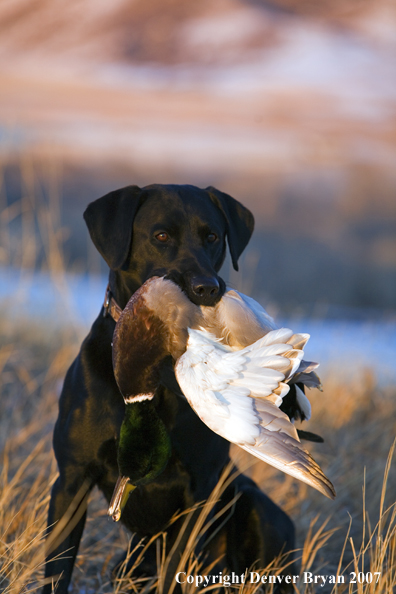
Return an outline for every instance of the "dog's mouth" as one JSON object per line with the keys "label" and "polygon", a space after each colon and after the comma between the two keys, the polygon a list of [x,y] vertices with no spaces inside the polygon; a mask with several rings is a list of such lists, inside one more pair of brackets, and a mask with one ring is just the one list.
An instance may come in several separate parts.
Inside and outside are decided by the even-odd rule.
{"label": "dog's mouth", "polygon": [[220,300],[224,294],[226,289],[225,282],[220,277],[213,275],[209,276],[203,275],[193,275],[189,274],[183,275],[177,272],[169,272],[164,278],[173,282],[179,286],[179,287],[192,303],[198,306],[215,306]]}

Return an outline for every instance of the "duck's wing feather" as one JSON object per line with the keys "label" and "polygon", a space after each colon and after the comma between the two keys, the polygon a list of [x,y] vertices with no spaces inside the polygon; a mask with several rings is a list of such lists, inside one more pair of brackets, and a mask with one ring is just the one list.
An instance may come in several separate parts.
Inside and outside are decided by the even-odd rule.
{"label": "duck's wing feather", "polygon": [[242,448],[253,455],[286,473],[306,483],[315,488],[333,500],[336,494],[332,484],[309,453],[303,448],[299,442],[281,432],[270,432],[263,428],[260,437],[255,446],[243,445]]}
{"label": "duck's wing feather", "polygon": [[[221,345],[208,332],[190,330],[187,350],[176,364],[175,371],[178,382],[186,398],[196,413],[209,428],[229,441],[238,445],[255,456],[316,488],[329,497],[334,497],[334,488],[310,455],[301,445],[295,427],[277,405],[281,397],[279,393],[288,391],[289,387],[284,381],[298,358],[291,344],[278,340],[289,340],[294,335],[290,330],[280,329],[268,334],[254,344],[240,351],[232,351]],[[291,363],[287,356],[293,354]]]}
{"label": "duck's wing feather", "polygon": [[[221,339],[224,344],[236,349],[241,349],[256,342],[259,338],[270,333],[278,328],[274,320],[259,303],[250,297],[230,288],[215,307],[201,307],[205,328]],[[310,388],[317,388],[321,391],[321,382],[314,370],[318,367],[317,363],[301,361],[299,368],[299,375],[292,379],[292,383],[299,382]],[[307,334],[297,334],[292,336],[294,341],[292,346],[296,349],[304,347]]]}

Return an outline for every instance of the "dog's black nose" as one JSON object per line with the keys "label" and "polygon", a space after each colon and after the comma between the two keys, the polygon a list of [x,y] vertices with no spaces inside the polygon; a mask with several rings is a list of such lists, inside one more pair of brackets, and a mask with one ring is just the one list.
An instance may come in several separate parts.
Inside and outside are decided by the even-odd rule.
{"label": "dog's black nose", "polygon": [[196,276],[191,279],[191,288],[194,298],[195,302],[200,305],[213,305],[217,302],[219,295],[220,289],[220,285],[218,281],[215,277]]}

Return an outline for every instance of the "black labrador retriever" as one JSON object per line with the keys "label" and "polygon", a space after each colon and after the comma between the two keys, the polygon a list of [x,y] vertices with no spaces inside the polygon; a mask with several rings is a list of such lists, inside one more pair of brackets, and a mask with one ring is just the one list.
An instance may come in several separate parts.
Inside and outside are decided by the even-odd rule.
{"label": "black labrador retriever", "polygon": [[[123,309],[132,295],[149,277],[165,275],[180,286],[193,303],[212,306],[224,295],[225,284],[218,274],[225,257],[227,240],[234,268],[252,233],[254,222],[252,214],[232,197],[211,187],[204,190],[190,185],[151,185],[141,189],[131,186],[112,192],[90,204],[84,214],[93,243],[110,267],[109,295]],[[59,477],[53,487],[47,525],[52,526],[62,518],[83,485],[88,483],[88,491],[97,484],[109,502],[118,476],[117,459],[117,440],[124,413],[124,402],[115,382],[112,365],[112,339],[115,323],[107,306],[102,309],[66,376],[59,406],[59,416],[55,426],[53,443],[59,469]],[[121,519],[137,540],[166,531],[168,553],[178,538],[180,522],[170,522],[174,514],[208,498],[229,459],[229,443],[208,429],[181,396],[170,365],[157,396],[157,410],[168,429],[172,444],[172,456],[164,472],[154,483],[132,492]],[[223,554],[220,566],[240,574],[253,565],[264,567],[280,553],[293,550],[294,530],[291,520],[247,477],[240,475],[224,493],[221,505],[227,504],[239,493],[232,513],[207,547],[212,560]],[[86,517],[85,510],[75,522],[72,530],[47,558],[45,577],[60,576],[56,592],[67,593]],[[164,593],[169,589],[179,557],[185,546],[188,529],[173,552],[174,562],[169,564]],[[138,569],[148,575],[157,573],[154,548]],[[51,593],[51,583],[43,587],[46,594]]]}

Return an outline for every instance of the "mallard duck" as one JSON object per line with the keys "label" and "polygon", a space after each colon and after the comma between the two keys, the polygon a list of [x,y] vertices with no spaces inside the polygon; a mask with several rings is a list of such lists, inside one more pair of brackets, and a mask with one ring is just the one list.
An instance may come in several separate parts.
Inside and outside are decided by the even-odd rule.
{"label": "mallard duck", "polygon": [[[154,277],[148,280],[131,298],[117,323],[113,339],[113,363],[116,380],[126,403],[126,414],[121,431],[118,456],[120,476],[109,512],[118,518],[125,503],[128,481],[136,486],[153,480],[163,469],[170,454],[170,445],[166,430],[155,411],[153,399],[160,380],[161,366],[170,354],[175,362],[175,374],[182,392],[195,412],[210,429],[264,461],[305,482],[332,498],[336,495],[333,486],[307,451],[302,446],[297,432],[290,418],[279,408],[293,381],[320,388],[320,381],[315,372],[316,364],[303,361],[303,349],[310,335],[296,334],[285,328],[278,329],[273,320],[256,301],[234,290],[228,290],[215,307],[194,305],[174,282],[163,278]],[[310,418],[310,404],[303,391],[296,385],[298,417]]]}
{"label": "mallard duck", "polygon": [[168,354],[164,345],[163,334],[164,329],[157,317],[144,307],[143,296],[144,288],[132,295],[116,326],[113,339],[113,365],[116,380],[125,402],[125,415],[121,426],[118,446],[117,459],[120,475],[116,484],[108,512],[114,521],[118,521],[130,494],[137,486],[146,484],[154,480],[165,468],[171,452],[171,443],[165,425],[156,412],[153,400],[159,380],[160,370],[164,360]]}

